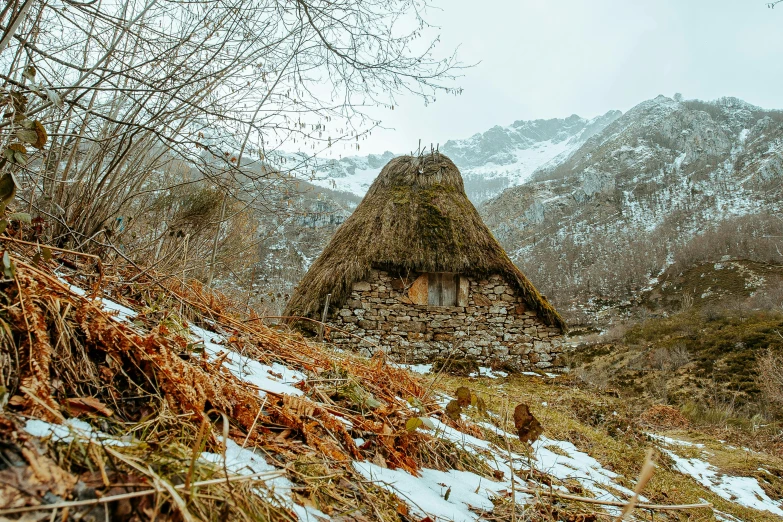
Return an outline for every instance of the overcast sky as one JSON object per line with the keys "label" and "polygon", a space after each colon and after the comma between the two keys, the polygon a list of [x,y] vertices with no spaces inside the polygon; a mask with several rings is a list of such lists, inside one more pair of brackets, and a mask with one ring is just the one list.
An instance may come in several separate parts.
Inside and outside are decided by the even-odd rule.
{"label": "overcast sky", "polygon": [[437,8],[432,10],[428,19],[441,26],[442,50],[460,45],[460,58],[467,63],[481,62],[456,81],[465,91],[459,97],[443,95],[427,107],[419,99],[403,98],[395,110],[375,113],[393,130],[376,130],[368,140],[361,143],[361,154],[386,151],[401,152],[414,150],[420,137],[425,144],[467,137],[496,125],[507,125],[516,120],[563,117],[573,114],[591,118],[614,108],[625,111],[642,101],[662,94],[670,96],[679,91],[687,98],[713,99],[732,95],[763,107],[783,109],[783,4],[771,10],[760,0],[432,0]]}

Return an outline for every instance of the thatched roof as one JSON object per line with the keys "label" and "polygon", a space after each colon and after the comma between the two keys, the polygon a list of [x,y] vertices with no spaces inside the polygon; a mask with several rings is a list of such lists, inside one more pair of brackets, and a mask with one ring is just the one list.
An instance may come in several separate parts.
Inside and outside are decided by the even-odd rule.
{"label": "thatched roof", "polygon": [[330,292],[332,306],[341,306],[350,294],[354,283],[366,279],[373,267],[392,271],[451,272],[478,277],[498,274],[515,287],[530,309],[535,310],[544,322],[565,331],[566,327],[562,318],[513,263],[484,223],[465,193],[461,174],[452,161],[442,154],[429,154],[422,157],[402,156],[391,160],[382,170],[355,211],[338,229],[325,249],[300,282],[284,312],[286,316],[318,317],[326,296]]}

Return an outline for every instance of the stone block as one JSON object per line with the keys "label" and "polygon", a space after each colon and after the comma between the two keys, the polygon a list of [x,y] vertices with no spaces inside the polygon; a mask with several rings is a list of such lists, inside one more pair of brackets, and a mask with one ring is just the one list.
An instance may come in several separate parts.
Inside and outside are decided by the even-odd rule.
{"label": "stone block", "polygon": [[551,349],[551,347],[550,343],[541,341],[535,341],[534,344],[534,350],[538,353],[549,353]]}
{"label": "stone block", "polygon": [[352,289],[357,292],[367,292],[371,290],[371,284],[365,281],[362,281],[354,283]]}
{"label": "stone block", "polygon": [[492,303],[490,299],[482,294],[474,294],[473,297],[473,301],[476,306],[486,307],[491,306]]}

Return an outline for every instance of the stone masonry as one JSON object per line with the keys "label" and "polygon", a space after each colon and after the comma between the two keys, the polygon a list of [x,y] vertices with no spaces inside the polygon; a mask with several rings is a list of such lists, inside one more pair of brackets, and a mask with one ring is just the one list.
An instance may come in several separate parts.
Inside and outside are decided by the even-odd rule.
{"label": "stone masonry", "polygon": [[482,365],[503,364],[519,370],[559,368],[563,344],[559,329],[545,325],[533,311],[527,310],[522,300],[500,276],[494,275],[486,279],[462,278],[469,282],[466,306],[436,306],[411,304],[406,291],[419,274],[408,274],[404,277],[394,276],[384,271],[373,269],[368,280],[355,283],[352,292],[342,308],[330,311],[328,323],[336,329],[330,331],[329,337],[335,344],[371,355],[380,348],[398,362],[420,363],[448,357],[454,351],[454,358],[473,357]]}

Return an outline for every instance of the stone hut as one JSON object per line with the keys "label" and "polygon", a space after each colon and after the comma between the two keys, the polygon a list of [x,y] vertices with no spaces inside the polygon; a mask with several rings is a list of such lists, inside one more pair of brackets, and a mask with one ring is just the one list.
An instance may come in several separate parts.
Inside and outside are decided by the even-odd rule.
{"label": "stone hut", "polygon": [[559,366],[565,322],[508,257],[465,194],[462,177],[454,163],[441,153],[416,157],[404,156],[392,159],[380,173],[352,215],[341,226],[295,289],[284,314],[290,317],[307,317],[320,320],[328,297],[327,336],[333,343],[370,354],[380,349],[399,362],[418,363],[446,357],[470,357],[485,365],[499,364],[515,369],[545,369]]}

